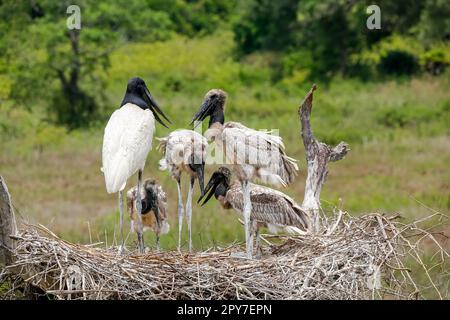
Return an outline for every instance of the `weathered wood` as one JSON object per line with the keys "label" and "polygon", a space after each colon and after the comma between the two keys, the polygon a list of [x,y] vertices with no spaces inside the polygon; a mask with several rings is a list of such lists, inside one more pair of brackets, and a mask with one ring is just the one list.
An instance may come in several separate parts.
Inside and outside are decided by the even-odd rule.
{"label": "weathered wood", "polygon": [[298,111],[301,125],[301,135],[306,152],[307,170],[307,175],[304,199],[302,205],[303,209],[310,213],[313,223],[313,227],[311,231],[318,232],[320,228],[319,214],[320,204],[320,194],[328,173],[328,163],[343,159],[349,150],[347,143],[341,142],[333,148],[317,140],[314,136],[311,127],[310,121],[313,97],[313,93],[318,87],[314,84],[301,104]]}
{"label": "weathered wood", "polygon": [[6,184],[2,176],[0,176],[0,264],[8,265],[13,263],[14,259],[13,251],[15,248],[15,240],[10,236],[16,234],[17,230],[16,222],[14,213],[9,192]]}

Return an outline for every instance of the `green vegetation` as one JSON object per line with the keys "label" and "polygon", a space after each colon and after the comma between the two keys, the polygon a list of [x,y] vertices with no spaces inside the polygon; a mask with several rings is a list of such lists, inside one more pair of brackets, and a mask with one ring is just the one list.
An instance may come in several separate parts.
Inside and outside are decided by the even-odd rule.
{"label": "green vegetation", "polygon": [[[441,19],[445,1],[406,1],[404,6],[391,1],[378,1],[382,11],[382,31],[365,31],[366,5],[362,1],[347,7],[347,1],[230,1],[85,1],[73,1],[81,5],[82,27],[79,37],[80,54],[73,50],[65,24],[67,4],[63,1],[0,2],[0,172],[8,183],[15,205],[24,218],[43,224],[67,239],[80,242],[112,241],[118,219],[115,196],[106,194],[100,169],[103,127],[112,111],[117,108],[123,96],[127,79],[137,75],[145,79],[155,98],[174,123],[171,129],[186,127],[208,89],[219,87],[228,92],[227,117],[255,128],[279,128],[289,154],[300,160],[300,175],[286,192],[301,202],[305,178],[304,151],[299,135],[297,107],[313,82],[318,82],[312,120],[315,135],[327,143],[349,142],[352,150],[345,160],[332,165],[323,193],[323,208],[330,212],[342,198],[343,208],[354,214],[377,211],[401,213],[408,220],[428,214],[430,208],[445,213],[450,209],[449,163],[450,159],[450,77],[446,67],[449,62],[448,21]],[[202,209],[194,205],[193,220],[194,246],[199,249],[243,239],[243,231],[234,212],[221,210],[216,201],[211,201]],[[156,177],[168,193],[171,233],[161,239],[163,248],[174,248],[176,241],[176,185],[165,172],[157,171],[157,162],[161,156],[155,149],[149,155],[144,177]],[[73,72],[80,74],[76,83],[76,98],[65,93],[63,77],[70,79]],[[158,125],[156,136],[163,136],[170,131]],[[153,244],[153,236],[150,232],[146,234],[147,244]],[[130,235],[129,242],[135,242],[135,235]],[[40,3],[35,9],[30,3]]]}

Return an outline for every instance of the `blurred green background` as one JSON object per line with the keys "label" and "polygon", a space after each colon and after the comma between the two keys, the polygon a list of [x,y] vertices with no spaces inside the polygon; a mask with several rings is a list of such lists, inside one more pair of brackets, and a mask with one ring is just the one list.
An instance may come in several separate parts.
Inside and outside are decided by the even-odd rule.
{"label": "blurred green background", "polygon": [[[204,95],[210,88],[223,88],[229,95],[226,117],[257,129],[279,129],[289,155],[299,159],[300,173],[294,184],[284,191],[302,203],[306,169],[296,109],[313,83],[317,83],[312,120],[314,132],[319,139],[330,144],[346,141],[352,150],[345,160],[332,164],[322,196],[323,209],[329,213],[340,201],[344,209],[355,215],[371,212],[400,213],[407,221],[430,214],[434,210],[448,214],[450,207],[450,81],[448,67],[450,59],[450,7],[446,0],[404,1],[375,1],[381,9],[381,30],[368,30],[366,9],[373,1],[251,0],[236,1],[188,0],[23,1],[1,0],[0,5],[0,173],[7,181],[17,211],[28,221],[43,224],[66,239],[83,243],[101,241],[112,244],[118,220],[116,195],[107,195],[100,167],[103,129],[110,115],[120,105],[129,77],[140,76],[145,80],[153,95],[174,124],[170,129],[185,128],[200,105]],[[224,246],[243,239],[243,230],[234,211],[223,211],[217,202],[211,200],[203,209],[195,205],[193,211],[193,237],[195,249],[201,250],[215,245]],[[176,184],[156,165],[161,155],[154,149],[149,155],[144,177],[156,177],[168,194],[171,232],[162,238],[162,248],[173,249],[176,245]],[[66,8],[77,3],[81,9],[81,31],[68,30]],[[165,136],[170,131],[158,125],[155,137]],[[154,235],[148,232],[145,240],[150,247],[154,244]],[[136,243],[135,235],[131,234],[128,240],[131,247]],[[135,185],[137,178],[133,177],[126,188]],[[208,168],[208,177],[214,168]]]}

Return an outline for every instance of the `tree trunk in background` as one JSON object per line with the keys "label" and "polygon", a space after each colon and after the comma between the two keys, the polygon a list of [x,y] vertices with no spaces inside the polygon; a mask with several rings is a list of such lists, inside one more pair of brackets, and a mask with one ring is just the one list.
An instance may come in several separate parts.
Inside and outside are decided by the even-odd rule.
{"label": "tree trunk in background", "polygon": [[328,163],[343,159],[349,150],[347,143],[341,142],[333,148],[317,140],[314,136],[311,128],[310,119],[312,106],[313,94],[317,87],[314,83],[312,88],[308,93],[300,106],[298,111],[301,124],[301,135],[306,152],[307,170],[307,175],[304,199],[302,205],[303,209],[309,213],[312,219],[312,226],[311,231],[315,233],[319,232],[320,228],[319,210],[320,208],[320,195],[322,187],[325,182],[328,172]]}
{"label": "tree trunk in background", "polygon": [[13,209],[9,192],[5,182],[2,176],[0,176],[0,264],[9,265],[14,262],[14,256],[12,252],[15,248],[15,240],[11,239],[11,235],[15,235],[17,233],[17,229],[15,217]]}
{"label": "tree trunk in background", "polygon": [[68,31],[67,35],[70,41],[71,49],[72,53],[71,57],[71,61],[66,70],[60,69],[56,69],[57,75],[61,83],[63,100],[57,103],[58,122],[67,125],[69,129],[74,129],[82,126],[89,122],[90,118],[95,112],[96,108],[95,101],[80,88],[80,80],[82,63],[81,58],[81,54],[79,46],[80,38],[80,30],[75,29]]}
{"label": "tree trunk in background", "polygon": [[80,92],[79,86],[78,85],[78,81],[81,67],[79,55],[80,55],[79,46],[79,41],[80,31],[75,29],[69,31],[69,36],[72,50],[73,54],[73,58],[71,67],[70,72],[70,76],[68,84],[65,89],[68,96],[75,100],[77,99]]}

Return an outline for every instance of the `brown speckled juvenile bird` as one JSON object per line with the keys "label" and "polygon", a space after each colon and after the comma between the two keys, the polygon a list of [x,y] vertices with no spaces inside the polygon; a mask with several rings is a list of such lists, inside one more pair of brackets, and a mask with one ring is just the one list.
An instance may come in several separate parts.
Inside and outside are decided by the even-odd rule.
{"label": "brown speckled juvenile bird", "polygon": [[[160,235],[168,233],[170,228],[168,221],[167,210],[167,200],[166,195],[161,186],[154,179],[145,180],[141,189],[142,218],[143,230],[152,229],[156,235],[156,245],[158,252],[160,249]],[[139,243],[143,243],[143,234],[137,231],[138,213],[135,209],[135,203],[137,195],[137,186],[135,186],[127,192],[127,210],[130,215],[131,221],[131,229],[136,232],[141,239],[138,239]]]}
{"label": "brown speckled juvenile bird", "polygon": [[[252,205],[252,209],[250,217],[251,233],[251,242],[256,235],[256,248],[258,251],[259,241],[259,227],[263,225],[267,226],[271,232],[277,232],[281,229],[288,233],[295,234],[304,234],[308,229],[310,225],[310,219],[308,215],[292,198],[281,192],[264,186],[250,183],[250,198]],[[231,182],[231,171],[225,167],[220,167],[211,177],[206,187],[204,192],[197,202],[199,202],[206,196],[202,204],[203,205],[214,195],[224,209],[233,209],[242,214],[244,205],[242,188],[239,181]]]}

